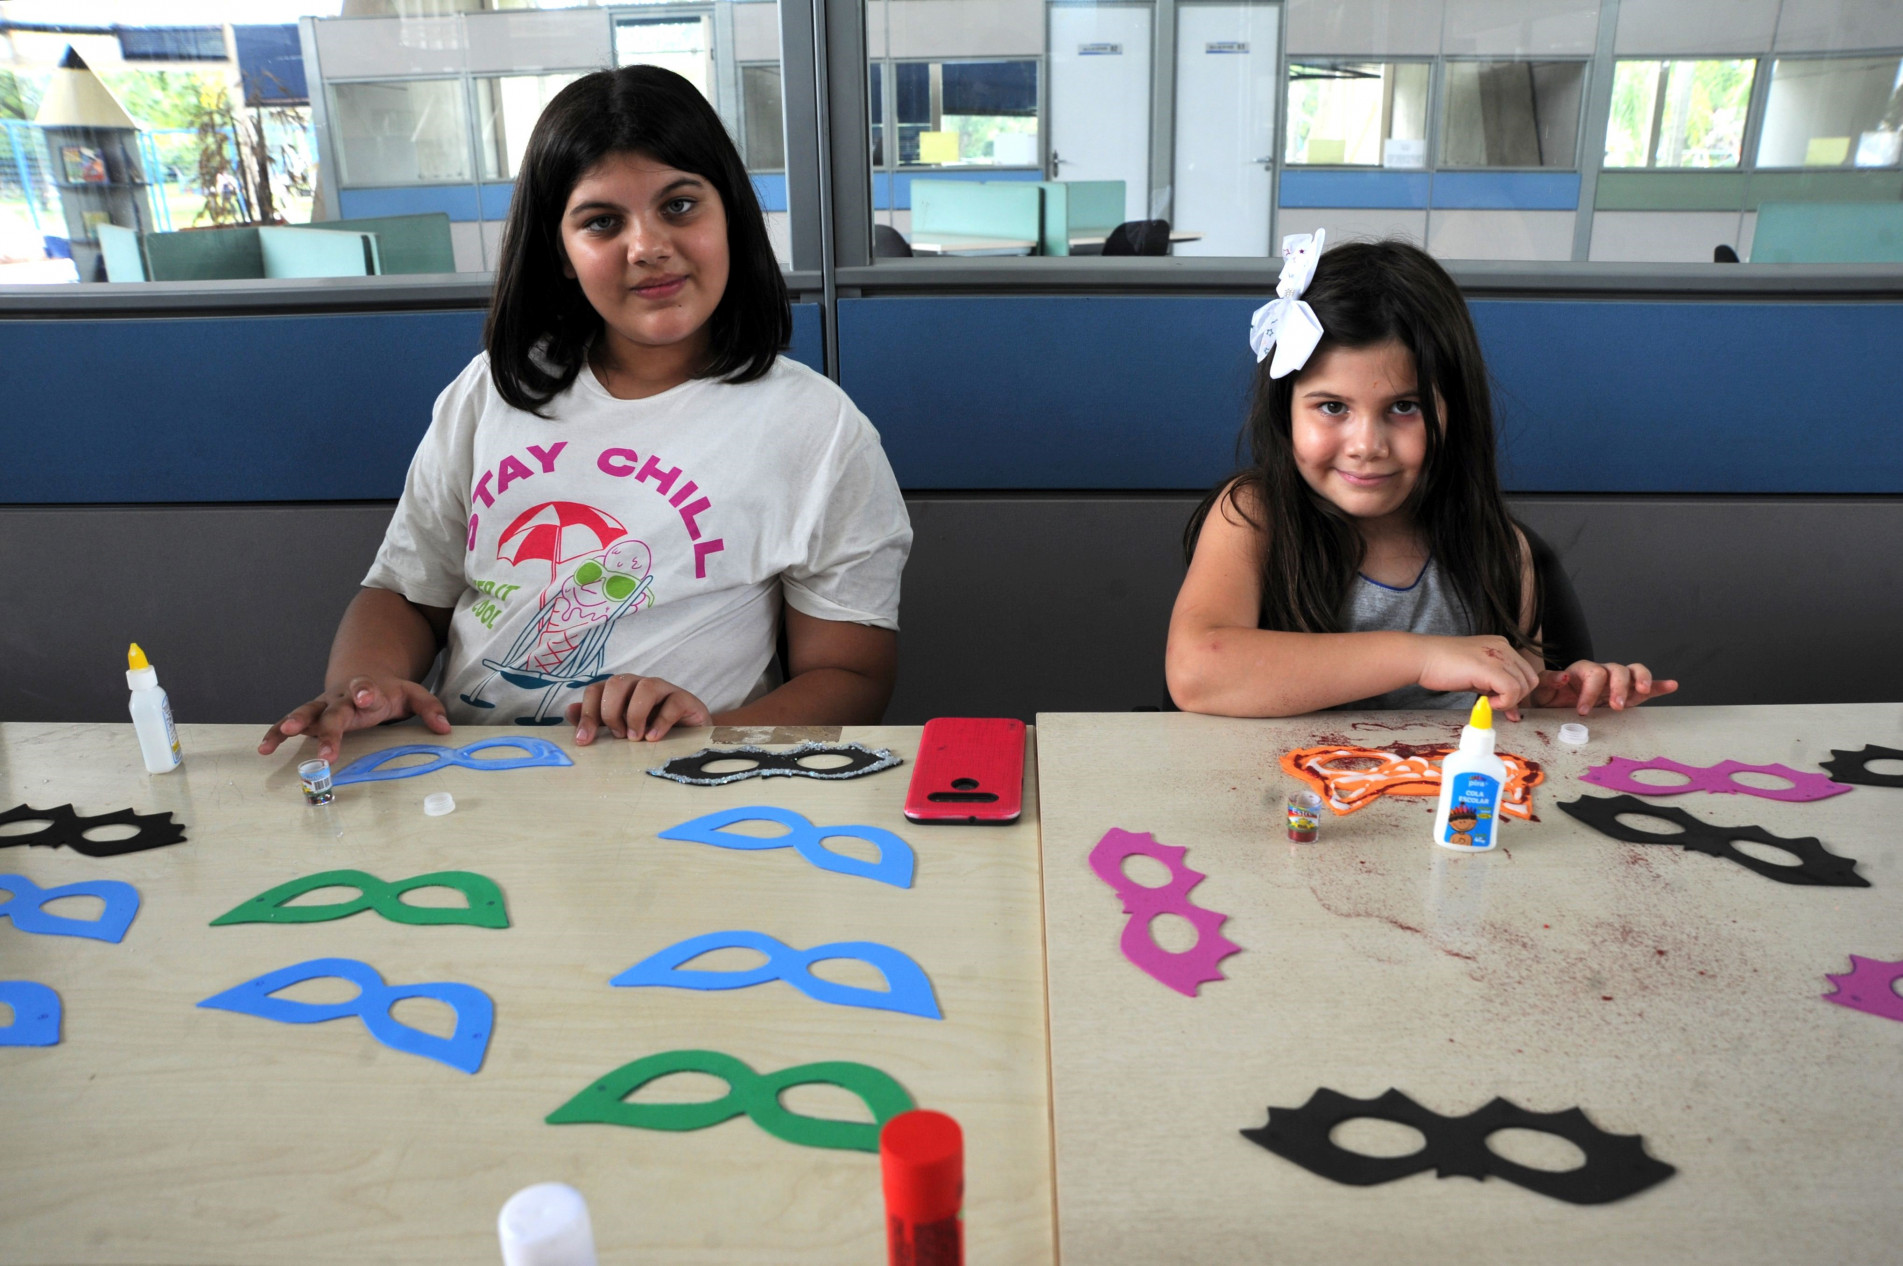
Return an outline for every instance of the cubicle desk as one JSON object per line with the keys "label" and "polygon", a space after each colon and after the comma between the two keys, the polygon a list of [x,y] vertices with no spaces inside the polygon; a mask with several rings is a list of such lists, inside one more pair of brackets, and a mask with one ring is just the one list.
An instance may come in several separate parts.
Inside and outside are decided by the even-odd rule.
{"label": "cubicle desk", "polygon": [[1038,245],[1035,240],[997,238],[978,236],[957,236],[940,234],[911,242],[914,255],[997,256],[1020,256],[1032,254]]}
{"label": "cubicle desk", "polygon": [[[184,769],[147,777],[129,725],[0,726],[0,806],[169,809],[187,824],[188,843],[99,861],[62,849],[0,849],[0,868],[47,886],[96,877],[131,881],[143,903],[122,944],[22,933],[0,918],[0,979],[34,979],[56,988],[65,1004],[61,1044],[0,1052],[0,1260],[10,1264],[494,1262],[496,1213],[510,1193],[535,1181],[566,1180],[588,1197],[602,1262],[884,1262],[878,1157],[793,1146],[740,1118],[691,1134],[542,1121],[593,1079],[640,1056],[685,1047],[726,1051],[763,1072],[829,1058],[870,1062],[964,1125],[968,1160],[965,1223],[972,1262],[1049,1263],[1053,1255],[1034,758],[1021,825],[979,829],[912,827],[900,814],[918,731],[847,728],[843,737],[900,751],[907,765],[849,782],[777,778],[699,789],[649,777],[640,771],[709,743],[704,728],[654,745],[611,741],[580,750],[560,727],[533,732],[567,747],[576,765],[492,773],[453,768],[425,777],[340,788],[330,814],[304,806],[294,775],[297,743],[266,759],[253,752],[262,726],[183,726]],[[485,990],[497,1008],[487,1060],[475,1076],[379,1045],[355,1018],[293,1026],[193,1005],[274,968],[328,955],[365,960],[393,984],[457,979]],[[780,982],[722,993],[608,986],[610,976],[685,936],[731,928],[762,930],[798,947],[855,938],[884,942],[911,954],[931,977],[945,1020],[820,1004]],[[509,929],[402,926],[369,911],[326,924],[206,926],[245,899],[293,878],[352,866],[391,881],[439,869],[469,869],[493,878],[507,895]],[[919,855],[911,891],[814,868],[791,850],[739,851],[655,839],[655,831],[723,807],[761,803],[793,808],[819,824],[868,823],[899,831]],[[857,1100],[828,1086],[790,1090],[790,1109],[866,1119]],[[431,736],[405,727],[350,737],[344,757]],[[642,1099],[716,1098],[712,1078],[652,1084]],[[302,1001],[344,1001],[353,991],[336,981],[290,989]],[[426,818],[420,801],[439,789],[456,795],[454,814]],[[838,962],[820,973],[878,988],[864,965]],[[696,967],[746,967],[750,956],[722,951]],[[398,1016],[429,1027],[438,1017],[398,1005]],[[498,732],[458,727],[455,744]]]}
{"label": "cubicle desk", "polygon": [[[1831,851],[1856,857],[1872,888],[1799,887],[1774,882],[1723,859],[1603,838],[1554,807],[1593,789],[1575,776],[1614,753],[1706,764],[1725,758],[1812,768],[1832,748],[1903,747],[1903,705],[1653,709],[1591,717],[1591,744],[1577,752],[1547,741],[1566,716],[1547,712],[1501,728],[1500,745],[1546,765],[1532,823],[1507,822],[1499,855],[1461,857],[1430,845],[1431,800],[1386,800],[1345,818],[1326,815],[1318,844],[1286,842],[1280,753],[1319,741],[1448,741],[1446,717],[1341,714],[1276,721],[1228,720],[1181,714],[1042,714],[1039,723],[1059,1236],[1065,1261],[1092,1263],[1605,1262],[1894,1262],[1903,1232],[1896,1163],[1903,1126],[1903,1024],[1820,1001],[1851,955],[1903,958],[1903,790],[1864,787],[1811,805],[1699,792],[1660,800],[1707,821],[1820,837]],[[1500,1094],[1535,1112],[1580,1107],[1605,1131],[1643,1135],[1648,1153],[1677,1167],[1676,1176],[1623,1202],[1570,1206],[1504,1182],[1418,1175],[1372,1188],[1337,1185],[1253,1144],[1237,1131],[1264,1125],[1268,1105],[1299,1107],[1321,1086],[1365,1100],[1395,1087],[1444,1116],[1463,1116]],[[1193,901],[1231,916],[1222,931],[1243,948],[1193,1000],[1162,986],[1121,957],[1122,909],[1085,858],[1111,826],[1188,847],[1187,866],[1207,874]]]}

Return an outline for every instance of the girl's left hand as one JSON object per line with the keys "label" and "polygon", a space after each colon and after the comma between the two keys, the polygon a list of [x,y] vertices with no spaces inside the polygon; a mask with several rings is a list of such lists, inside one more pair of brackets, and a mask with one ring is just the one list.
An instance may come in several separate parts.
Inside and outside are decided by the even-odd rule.
{"label": "girl's left hand", "polygon": [[1580,715],[1588,715],[1596,703],[1603,702],[1614,711],[1636,706],[1677,691],[1677,680],[1657,680],[1643,663],[1627,665],[1580,660],[1561,672],[1541,672],[1538,687],[1524,700],[1528,706],[1546,708],[1574,707]]}
{"label": "girl's left hand", "polygon": [[577,725],[576,740],[580,746],[592,743],[603,726],[618,738],[653,741],[664,738],[675,725],[703,726],[712,724],[711,712],[704,703],[687,690],[658,677],[620,674],[587,686],[581,703],[570,704],[565,712],[569,723]]}

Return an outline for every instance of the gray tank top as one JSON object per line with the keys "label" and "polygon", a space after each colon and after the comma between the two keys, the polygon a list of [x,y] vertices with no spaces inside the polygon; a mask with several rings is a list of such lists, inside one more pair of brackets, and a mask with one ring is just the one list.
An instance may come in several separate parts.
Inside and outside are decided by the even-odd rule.
{"label": "gray tank top", "polygon": [[[1412,585],[1404,589],[1387,586],[1357,574],[1345,598],[1340,618],[1343,632],[1398,631],[1441,636],[1472,636],[1473,627],[1445,582],[1437,563],[1431,557]],[[1436,692],[1412,683],[1341,707],[1348,710],[1450,709],[1471,710],[1477,696],[1471,692]]]}

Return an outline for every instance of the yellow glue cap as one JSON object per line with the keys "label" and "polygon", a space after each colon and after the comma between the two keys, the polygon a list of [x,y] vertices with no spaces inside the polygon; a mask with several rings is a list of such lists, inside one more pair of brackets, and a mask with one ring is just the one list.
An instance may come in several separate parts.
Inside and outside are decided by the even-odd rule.
{"label": "yellow glue cap", "polygon": [[129,648],[128,655],[128,670],[142,670],[150,667],[148,659],[140,646],[136,643],[132,643]]}
{"label": "yellow glue cap", "polygon": [[1470,716],[1469,727],[1484,730],[1492,730],[1492,711],[1490,703],[1487,697],[1483,695],[1477,699]]}

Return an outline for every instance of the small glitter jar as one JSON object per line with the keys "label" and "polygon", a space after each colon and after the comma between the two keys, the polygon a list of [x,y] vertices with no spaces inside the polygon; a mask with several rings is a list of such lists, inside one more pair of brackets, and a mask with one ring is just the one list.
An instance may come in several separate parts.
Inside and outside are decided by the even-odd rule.
{"label": "small glitter jar", "polygon": [[1298,843],[1313,843],[1318,839],[1322,802],[1319,795],[1310,790],[1291,794],[1287,798],[1287,827],[1289,840]]}
{"label": "small glitter jar", "polygon": [[302,791],[308,804],[313,806],[330,804],[334,797],[331,768],[327,760],[319,758],[302,762],[298,766],[298,774]]}

